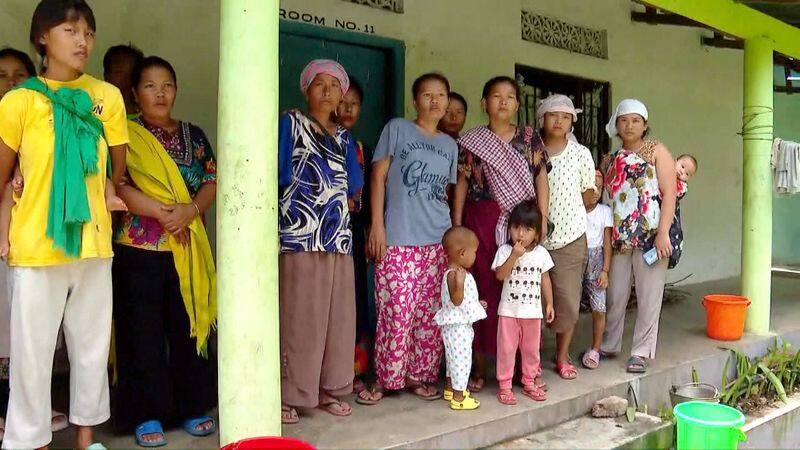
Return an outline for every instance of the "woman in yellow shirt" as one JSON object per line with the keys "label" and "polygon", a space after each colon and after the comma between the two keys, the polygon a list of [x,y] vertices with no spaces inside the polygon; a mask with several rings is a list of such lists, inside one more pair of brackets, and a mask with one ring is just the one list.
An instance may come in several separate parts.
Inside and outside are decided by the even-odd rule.
{"label": "woman in yellow shirt", "polygon": [[112,299],[111,278],[111,219],[105,203],[106,171],[109,155],[113,166],[112,180],[120,181],[124,173],[125,150],[128,138],[123,99],[118,88],[82,73],[96,41],[94,14],[84,0],[41,0],[32,17],[30,40],[47,65],[41,77],[30,79],[0,100],[0,187],[7,184],[14,166],[18,161],[26,186],[12,210],[8,261],[15,281],[12,296],[11,333],[11,373],[23,375],[10,378],[11,390],[3,448],[38,448],[48,445],[52,438],[50,384],[56,337],[62,322],[71,362],[70,422],[76,425],[76,449],[103,448],[93,443],[92,427],[106,421],[110,417],[107,366],[111,326]]}

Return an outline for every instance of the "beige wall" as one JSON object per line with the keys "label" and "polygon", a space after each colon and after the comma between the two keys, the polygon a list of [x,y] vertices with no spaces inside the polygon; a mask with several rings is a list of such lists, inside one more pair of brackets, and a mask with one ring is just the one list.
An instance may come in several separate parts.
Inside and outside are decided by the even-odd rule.
{"label": "beige wall", "polygon": [[[453,88],[465,95],[472,106],[468,120],[470,126],[484,120],[477,106],[483,81],[497,74],[513,75],[515,63],[611,82],[614,102],[630,96],[641,98],[650,108],[654,135],[665,142],[674,153],[690,152],[699,157],[701,168],[683,204],[687,238],[684,261],[668,277],[673,280],[694,272],[693,282],[738,275],[740,264],[741,200],[741,141],[737,135],[741,122],[742,52],[705,48],[700,45],[701,31],[693,28],[631,24],[629,0],[405,0],[405,14],[397,14],[338,0],[282,0],[281,8],[325,17],[327,26],[333,26],[336,18],[373,26],[376,34],[406,42],[406,89],[417,75],[430,70],[442,71],[450,78]],[[218,0],[96,0],[92,2],[98,17],[98,49],[93,56],[90,71],[99,75],[103,50],[114,43],[131,41],[149,54],[161,54],[175,64],[181,83],[176,114],[203,127],[215,143],[218,27]],[[609,60],[602,60],[522,41],[520,37],[520,8],[590,27],[608,30]],[[0,5],[0,45],[25,46],[32,0],[3,0]],[[406,114],[412,114],[411,104],[407,103]]]}

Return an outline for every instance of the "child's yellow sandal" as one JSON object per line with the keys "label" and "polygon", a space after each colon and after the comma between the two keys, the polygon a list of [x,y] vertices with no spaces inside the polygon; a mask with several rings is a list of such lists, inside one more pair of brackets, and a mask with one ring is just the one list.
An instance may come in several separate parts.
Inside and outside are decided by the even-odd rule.
{"label": "child's yellow sandal", "polygon": [[453,395],[453,390],[444,388],[443,393],[442,399],[446,401],[452,401],[453,399],[454,393]]}
{"label": "child's yellow sandal", "polygon": [[480,402],[472,397],[468,391],[465,391],[463,400],[459,402],[454,399],[450,400],[450,408],[454,410],[472,410],[476,409],[480,406]]}

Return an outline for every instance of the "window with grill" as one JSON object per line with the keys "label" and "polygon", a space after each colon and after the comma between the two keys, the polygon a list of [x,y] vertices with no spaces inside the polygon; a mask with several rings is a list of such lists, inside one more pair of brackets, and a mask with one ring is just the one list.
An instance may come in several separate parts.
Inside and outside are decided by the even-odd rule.
{"label": "window with grill", "polygon": [[576,108],[583,110],[574,126],[574,133],[579,142],[591,150],[596,162],[610,150],[610,139],[605,131],[605,126],[610,116],[610,83],[573,76],[517,64],[515,68],[516,79],[522,90],[521,102],[518,114],[518,123],[536,125],[536,110],[538,101],[552,94],[562,94],[571,98]]}

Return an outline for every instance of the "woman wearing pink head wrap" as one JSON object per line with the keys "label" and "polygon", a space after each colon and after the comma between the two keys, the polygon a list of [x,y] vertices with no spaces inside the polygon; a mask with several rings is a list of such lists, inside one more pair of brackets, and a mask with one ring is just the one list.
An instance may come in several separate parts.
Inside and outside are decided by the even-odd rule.
{"label": "woman wearing pink head wrap", "polygon": [[338,81],[342,97],[348,92],[350,83],[348,75],[342,65],[335,61],[327,59],[316,59],[308,63],[301,73],[300,78],[300,89],[304,94],[319,74],[324,74],[334,78]]}
{"label": "woman wearing pink head wrap", "polygon": [[357,198],[363,185],[363,177],[359,166],[353,138],[348,131],[330,119],[349,86],[349,79],[342,65],[330,60],[314,60],[307,65],[300,76],[300,86],[306,96],[309,111],[292,110],[281,116],[279,127],[278,173],[280,196],[279,205],[280,265],[280,319],[282,423],[297,423],[299,418],[294,407],[320,407],[333,415],[346,416],[351,414],[351,406],[336,397],[352,392],[355,331],[355,295],[352,253],[352,237],[348,200]]}
{"label": "woman wearing pink head wrap", "polygon": [[549,205],[550,219],[554,225],[554,230],[544,242],[544,247],[548,250],[555,265],[550,271],[555,319],[549,326],[556,334],[556,371],[564,380],[577,378],[577,369],[570,363],[569,350],[575,326],[578,319],[583,274],[588,254],[586,235],[586,213],[583,197],[590,198],[595,192],[595,167],[590,150],[568,137],[579,112],[567,96],[556,94],[548,97],[541,102],[537,110],[538,125],[541,129],[542,140],[552,166],[548,179],[550,191]]}

